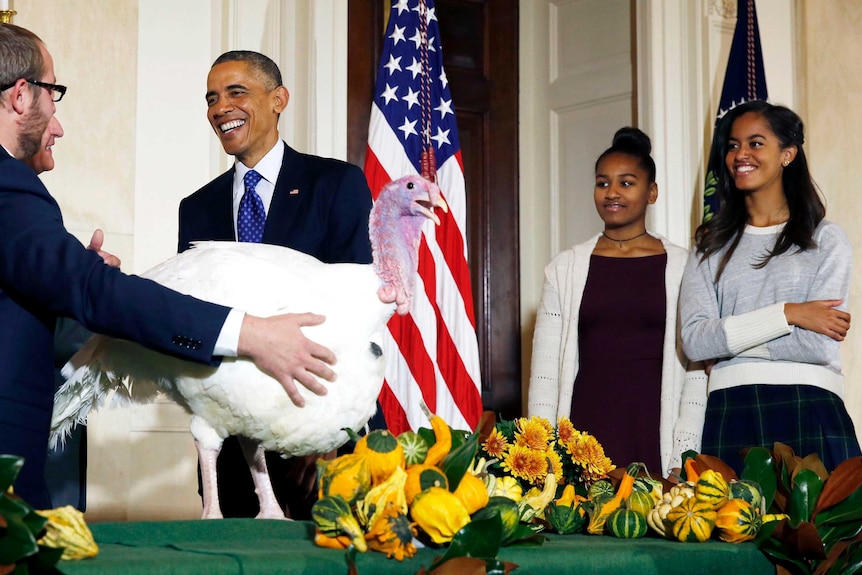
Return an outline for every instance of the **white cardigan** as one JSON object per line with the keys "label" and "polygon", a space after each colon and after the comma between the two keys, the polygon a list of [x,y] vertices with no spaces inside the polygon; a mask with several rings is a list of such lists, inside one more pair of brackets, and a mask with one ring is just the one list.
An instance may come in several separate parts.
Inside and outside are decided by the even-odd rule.
{"label": "white cardigan", "polygon": [[[528,397],[528,416],[543,416],[554,424],[559,417],[569,417],[574,385],[578,369],[578,330],[579,312],[588,273],[590,258],[600,234],[585,242],[574,246],[555,257],[545,269],[545,280],[535,326]],[[667,263],[665,275],[667,313],[663,349],[660,420],[660,449],[663,474],[667,475],[673,467],[679,467],[680,455],[687,449],[699,450],[702,420],[690,422],[686,427],[692,427],[690,440],[674,440],[674,430],[680,411],[680,402],[687,376],[696,379],[688,384],[706,389],[706,378],[701,367],[687,374],[688,361],[682,351],[677,319],[680,284],[689,252],[658,235],[650,233],[661,241],[667,254]],[[691,413],[702,414],[706,405],[698,405]],[[695,402],[705,401],[705,395],[694,394]],[[609,410],[607,416],[613,418],[613,413]]]}

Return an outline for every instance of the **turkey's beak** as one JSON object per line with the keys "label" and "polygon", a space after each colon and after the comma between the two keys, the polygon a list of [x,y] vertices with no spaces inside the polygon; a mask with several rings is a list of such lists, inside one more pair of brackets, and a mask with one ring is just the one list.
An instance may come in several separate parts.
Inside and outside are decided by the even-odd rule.
{"label": "turkey's beak", "polygon": [[416,200],[415,202],[418,206],[418,212],[434,222],[438,227],[440,224],[440,219],[433,211],[435,207],[441,209],[446,213],[448,213],[448,205],[443,198],[442,195],[436,195],[436,198],[428,200]]}

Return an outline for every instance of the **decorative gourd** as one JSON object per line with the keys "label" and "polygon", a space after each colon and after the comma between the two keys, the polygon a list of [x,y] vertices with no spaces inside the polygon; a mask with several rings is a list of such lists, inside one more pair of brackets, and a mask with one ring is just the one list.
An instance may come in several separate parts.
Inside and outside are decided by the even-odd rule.
{"label": "decorative gourd", "polygon": [[710,538],[715,522],[716,512],[710,504],[700,501],[695,497],[685,499],[680,505],[671,509],[667,514],[666,520],[669,524],[671,534],[678,540],[684,542],[703,542]]}
{"label": "decorative gourd", "polygon": [[710,504],[714,510],[720,509],[730,498],[730,488],[728,482],[722,477],[721,473],[711,469],[708,469],[701,474],[698,479],[695,486],[695,496],[699,501]]}
{"label": "decorative gourd", "polygon": [[388,558],[394,557],[399,561],[413,556],[417,551],[412,539],[417,535],[417,531],[405,514],[400,513],[394,505],[389,505],[376,518],[365,535],[366,543],[370,549],[386,553]]}
{"label": "decorative gourd", "polygon": [[529,492],[523,497],[519,503],[519,507],[521,511],[521,521],[528,522],[532,520],[535,516],[543,517],[544,510],[553,499],[556,493],[557,479],[549,463],[549,469],[546,475],[544,487],[541,491],[534,493]]}
{"label": "decorative gourd", "polygon": [[331,538],[336,538],[340,535],[347,535],[358,551],[365,552],[367,547],[362,530],[352,513],[349,505],[345,499],[339,495],[322,497],[313,504],[311,511],[312,518],[322,534]]}
{"label": "decorative gourd", "polygon": [[320,488],[319,498],[338,495],[344,498],[350,504],[365,496],[370,487],[371,478],[365,455],[353,453],[344,455],[330,461],[318,459],[317,464],[318,481]]}
{"label": "decorative gourd", "polygon": [[419,464],[425,462],[428,450],[428,444],[424,438],[416,432],[408,430],[403,432],[398,436],[398,440],[401,445],[404,452],[406,465],[409,466]]}
{"label": "decorative gourd", "polygon": [[354,448],[354,454],[365,454],[371,476],[372,484],[376,485],[386,480],[397,467],[406,467],[404,452],[397,438],[387,430],[377,430],[372,431],[358,440]]}
{"label": "decorative gourd", "polygon": [[634,490],[626,502],[625,508],[641,513],[645,518],[651,509],[652,510],[656,503],[650,493]]}
{"label": "decorative gourd", "polygon": [[462,503],[467,511],[471,515],[483,507],[488,503],[489,497],[484,482],[474,475],[468,472],[464,475],[453,493]]}
{"label": "decorative gourd", "polygon": [[647,476],[639,476],[635,479],[634,488],[634,492],[644,492],[649,494],[653,501],[653,505],[659,501],[663,494],[663,486],[661,481]]}
{"label": "decorative gourd", "polygon": [[619,538],[636,538],[643,537],[647,531],[647,526],[646,517],[642,514],[631,509],[619,508],[610,513],[606,521],[605,528],[612,535]]}
{"label": "decorative gourd", "polygon": [[442,461],[452,448],[452,443],[451,430],[446,422],[440,417],[430,412],[426,405],[422,402],[420,406],[428,417],[435,437],[435,443],[429,447],[424,463],[431,465],[436,465]]}
{"label": "decorative gourd", "polygon": [[747,501],[743,499],[730,499],[717,513],[715,524],[720,539],[727,542],[736,543],[752,540],[757,534],[761,525],[760,513]]}
{"label": "decorative gourd", "polygon": [[555,500],[556,505],[562,505],[567,506],[578,505],[588,499],[576,493],[574,484],[568,483],[564,488],[560,497]]}
{"label": "decorative gourd", "polygon": [[448,490],[448,483],[445,475],[442,470],[435,466],[427,464],[419,464],[409,467],[406,472],[407,476],[404,488],[407,504],[410,505],[418,494],[433,487],[440,487]]}
{"label": "decorative gourd", "polygon": [[694,458],[690,458],[685,461],[684,466],[686,473],[686,482],[693,484],[696,484],[699,478],[699,474],[696,468],[696,462]]}
{"label": "decorative gourd", "polygon": [[687,499],[694,498],[694,490],[691,485],[683,484],[679,484],[673,486],[668,492],[663,494],[662,498],[647,515],[647,523],[656,533],[662,536],[669,536],[666,523],[667,515],[671,509],[678,506]]}
{"label": "decorative gourd", "polygon": [[441,544],[450,542],[456,533],[470,521],[470,517],[463,505],[455,495],[444,488],[438,487],[432,487],[416,495],[410,508],[410,515],[417,524],[431,539],[434,543]]}
{"label": "decorative gourd", "polygon": [[359,521],[364,527],[368,528],[375,524],[380,516],[387,508],[392,507],[396,512],[406,516],[408,509],[404,488],[408,474],[398,466],[386,481],[370,489],[363,499],[356,506],[356,514]]}
{"label": "decorative gourd", "polygon": [[490,496],[500,496],[508,498],[518,503],[523,497],[523,491],[521,486],[515,478],[509,475],[505,475],[494,482],[494,491]]}
{"label": "decorative gourd", "polygon": [[626,469],[626,473],[623,477],[615,494],[612,498],[606,499],[602,497],[594,501],[593,510],[591,514],[587,530],[588,533],[597,535],[602,533],[606,521],[611,512],[619,508],[622,504],[632,493],[634,482],[638,472],[642,467],[642,463],[632,463]]}
{"label": "decorative gourd", "polygon": [[472,516],[473,520],[490,519],[494,514],[499,514],[503,528],[503,535],[502,540],[504,544],[513,536],[519,524],[520,518],[520,512],[517,503],[508,497],[500,496],[491,496],[486,506],[477,512]]}
{"label": "decorative gourd", "polygon": [[733,481],[730,482],[730,491],[732,499],[743,499],[747,501],[756,509],[761,509],[762,495],[760,485],[755,481],[745,480]]}
{"label": "decorative gourd", "polygon": [[551,525],[552,530],[560,534],[570,534],[580,531],[585,522],[585,511],[581,505],[581,501],[574,499],[569,503],[561,503],[562,498],[550,503],[545,510],[545,519]]}
{"label": "decorative gourd", "polygon": [[613,497],[615,492],[613,485],[610,480],[605,479],[601,479],[593,482],[588,491],[588,498],[593,501],[601,496]]}
{"label": "decorative gourd", "polygon": [[[48,519],[44,527],[45,533],[37,542],[44,546],[63,549],[61,557],[62,560],[78,560],[98,555],[98,547],[89,528],[86,524],[83,513],[71,505],[68,505],[52,509],[35,511],[40,515]],[[4,525],[4,530],[8,526]]]}

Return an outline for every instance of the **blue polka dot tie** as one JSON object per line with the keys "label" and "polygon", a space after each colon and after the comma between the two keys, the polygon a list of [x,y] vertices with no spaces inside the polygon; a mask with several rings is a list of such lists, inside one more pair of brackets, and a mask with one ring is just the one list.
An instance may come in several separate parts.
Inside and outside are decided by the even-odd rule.
{"label": "blue polka dot tie", "polygon": [[262,201],[255,188],[262,176],[254,170],[249,170],[244,177],[245,192],[240,201],[237,220],[238,238],[239,242],[247,242],[260,243],[262,240],[266,215]]}

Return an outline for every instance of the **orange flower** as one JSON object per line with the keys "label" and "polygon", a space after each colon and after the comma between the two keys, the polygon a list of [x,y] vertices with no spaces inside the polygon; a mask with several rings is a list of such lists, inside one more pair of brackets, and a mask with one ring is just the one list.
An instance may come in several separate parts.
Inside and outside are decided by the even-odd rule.
{"label": "orange flower", "polygon": [[495,428],[494,428],[483,445],[483,447],[490,457],[495,458],[502,458],[509,446],[508,442],[504,436]]}
{"label": "orange flower", "polygon": [[515,435],[515,440],[516,444],[524,446],[534,450],[545,451],[551,438],[553,431],[546,419],[535,416],[529,419],[523,418],[518,420],[517,428],[518,430]]}

